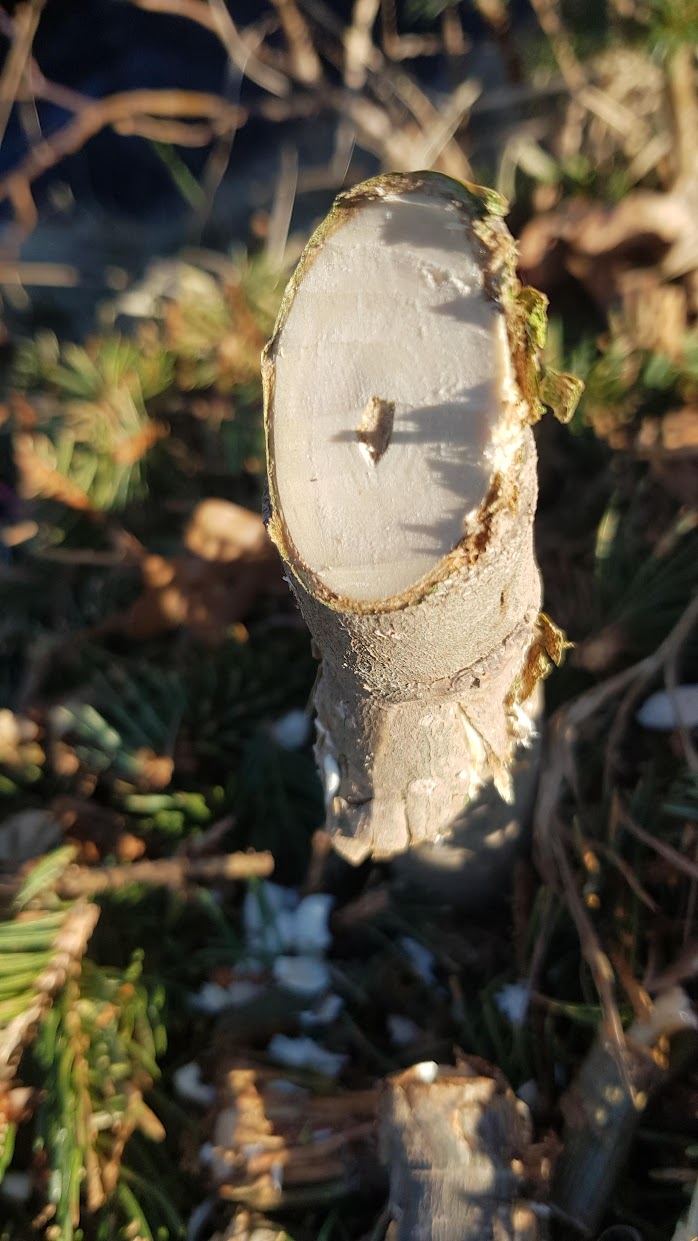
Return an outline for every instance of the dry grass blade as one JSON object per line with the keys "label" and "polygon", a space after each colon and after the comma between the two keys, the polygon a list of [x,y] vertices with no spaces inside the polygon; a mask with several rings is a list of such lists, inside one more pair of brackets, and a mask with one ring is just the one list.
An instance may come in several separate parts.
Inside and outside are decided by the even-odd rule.
{"label": "dry grass blade", "polygon": [[625,1076],[625,1039],[614,991],[615,977],[611,962],[602,948],[595,930],[579,894],[576,880],[567,856],[561,833],[555,832],[552,841],[553,852],[570,910],[578,933],[582,954],[590,969],[601,1005],[605,1032],[621,1073]]}
{"label": "dry grass blade", "polygon": [[563,77],[571,93],[577,92],[586,85],[586,74],[575,53],[561,18],[557,0],[531,0],[531,5],[541,28],[549,41]]}
{"label": "dry grass blade", "polygon": [[352,12],[351,23],[345,33],[344,40],[345,54],[344,77],[345,84],[351,89],[360,89],[364,86],[373,51],[372,31],[380,6],[380,0],[355,0]]}
{"label": "dry grass blade", "polygon": [[[576,926],[582,952],[592,973],[602,1008],[605,1028],[614,1050],[614,1058],[628,1088],[625,1060],[625,1041],[614,993],[614,975],[610,961],[603,951],[579,893],[577,883],[567,856],[561,830],[560,807],[567,788],[575,790],[576,776],[574,752],[579,730],[607,704],[625,691],[625,697],[618,714],[628,711],[627,702],[635,701],[648,681],[655,677],[681,647],[698,619],[698,596],[688,606],[674,628],[656,651],[635,665],[588,691],[556,714],[551,725],[552,740],[541,778],[534,820],[535,841],[540,869],[554,890],[562,887]],[[698,873],[698,866],[647,834],[646,842],[666,856],[669,849],[672,861],[693,877]],[[619,734],[614,724],[612,736],[617,744]],[[633,825],[634,833],[645,832]]]}
{"label": "dry grass blade", "polygon": [[[345,77],[345,81],[358,83],[350,92],[334,92],[324,103],[335,107],[341,118],[355,127],[359,144],[379,156],[385,170],[417,170],[430,165],[457,179],[471,179],[472,172],[467,158],[453,135],[468,104],[471,83],[464,84],[466,99],[458,91],[447,106],[447,118],[436,108],[413,76],[387,58],[405,59],[441,49],[441,41],[436,39],[436,46],[422,47],[422,41],[431,42],[428,36],[396,36],[398,46],[382,52],[371,40],[371,8],[368,3],[354,7],[350,27],[345,27],[324,0],[303,0],[302,7],[322,31],[330,35],[333,41],[323,52]],[[431,164],[425,166],[425,148],[435,148]],[[319,90],[313,97],[321,103]],[[404,109],[409,117],[400,116]]]}
{"label": "dry grass blade", "polygon": [[272,94],[286,96],[290,90],[290,85],[286,77],[260,60],[242,38],[232,17],[223,0],[208,0],[208,6],[212,14],[214,24],[213,28],[226,50],[232,62],[239,68],[240,72],[249,77]]}
{"label": "dry grass blade", "polygon": [[157,142],[184,147],[196,148],[210,144],[216,135],[213,128],[206,124],[198,125],[185,122],[162,120],[152,117],[135,115],[122,121],[115,123],[113,129],[122,136],[138,136]]}
{"label": "dry grass blade", "polygon": [[295,201],[298,182],[298,152],[295,147],[283,146],[281,153],[280,168],[269,223],[269,228],[265,246],[265,252],[271,268],[277,271],[283,270],[285,256],[292,214]]}
{"label": "dry grass blade", "polygon": [[636,672],[627,686],[609,733],[604,772],[604,791],[607,797],[611,795],[613,787],[613,775],[619,746],[633,709],[649,683],[663,670],[669,669],[698,621],[698,595],[696,595],[684,612],[674,628],[656,651],[627,672]]}
{"label": "dry grass blade", "polygon": [[[698,621],[698,596],[695,596],[665,640],[648,656],[590,689],[556,712],[550,723],[548,753],[541,776],[534,818],[534,834],[539,863],[544,874],[549,874],[550,840],[565,787],[574,785],[574,770],[573,753],[579,730],[610,702],[626,693],[622,706],[626,716],[630,707],[639,697],[648,683],[659,674],[675,651],[679,651]],[[619,738],[614,727],[609,740],[609,751]]]}
{"label": "dry grass blade", "polygon": [[294,0],[271,0],[277,12],[288,44],[291,69],[294,77],[303,84],[316,85],[322,81],[323,74],[320,60],[314,46],[305,20]]}
{"label": "dry grass blade", "polygon": [[422,55],[430,55],[438,53],[442,47],[441,41],[438,37],[427,35],[405,34],[399,35],[397,25],[396,0],[381,0],[383,45],[386,55],[393,60],[410,59]]}
{"label": "dry grass blade", "polygon": [[659,839],[636,822],[616,799],[617,821],[637,838],[675,867],[693,880],[698,880],[698,864],[677,850],[669,844]]}
{"label": "dry grass blade", "polygon": [[469,42],[464,32],[458,0],[448,0],[441,14],[441,27],[444,51],[448,57],[457,58],[464,56],[468,49]]}
{"label": "dry grass blade", "polygon": [[223,44],[231,60],[243,74],[267,91],[278,96],[288,95],[290,87],[286,77],[260,60],[241,34],[224,4],[208,3],[204,0],[130,0],[135,6],[147,11],[185,18],[195,22],[217,35]]}
{"label": "dry grass blade", "polygon": [[666,688],[672,702],[672,707],[676,721],[676,731],[685,759],[688,768],[694,773],[698,774],[698,753],[692,739],[691,731],[683,719],[678,695],[679,677],[679,651],[675,650],[665,663],[665,682]]}
{"label": "dry grass blade", "polygon": [[180,119],[184,117],[207,118],[215,129],[242,125],[246,114],[219,96],[202,92],[177,90],[149,90],[145,89],[120,93],[86,103],[80,110],[60,131],[36,145],[19,165],[0,179],[0,201],[10,199],[25,228],[31,229],[36,221],[36,210],[31,199],[30,185],[39,176],[68,156],[75,153],[100,131],[108,126],[118,127],[140,117]]}
{"label": "dry grass blade", "polygon": [[668,78],[674,123],[675,137],[674,151],[677,181],[690,183],[695,180],[698,169],[698,155],[696,149],[696,131],[698,127],[698,100],[696,90],[696,73],[695,48],[688,42],[676,48],[671,57],[668,68]]}
{"label": "dry grass blade", "polygon": [[652,914],[656,914],[658,910],[658,905],[643,888],[631,866],[611,848],[599,841],[594,841],[593,848],[605,858],[617,869],[624,878],[633,892]]}
{"label": "dry grass blade", "polygon": [[440,113],[438,119],[425,135],[423,149],[420,154],[419,167],[431,168],[463,124],[466,117],[481,94],[480,82],[468,79],[459,85],[453,92]]}
{"label": "dry grass blade", "polygon": [[29,0],[31,2],[19,5],[16,11],[12,35],[12,44],[4,66],[0,80],[0,147],[2,144],[12,108],[16,100],[27,65],[31,58],[31,51],[34,38],[46,0]]}

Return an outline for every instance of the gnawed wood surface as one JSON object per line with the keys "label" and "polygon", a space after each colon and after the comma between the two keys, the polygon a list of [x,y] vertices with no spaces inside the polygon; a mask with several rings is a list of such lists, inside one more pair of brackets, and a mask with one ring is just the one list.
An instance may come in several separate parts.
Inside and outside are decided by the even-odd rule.
{"label": "gnawed wood surface", "polygon": [[375,178],[341,196],[306,248],[286,293],[263,363],[271,535],[284,559],[287,575],[323,659],[315,693],[318,737],[316,753],[326,791],[327,823],[338,851],[351,861],[393,857],[428,842],[444,843],[485,784],[491,784],[504,805],[517,799],[510,768],[535,732],[535,683],[561,648],[550,623],[540,612],[541,586],[532,543],[537,493],[536,456],[531,428],[546,404],[573,407],[577,388],[570,378],[543,374],[540,355],[545,333],[545,300],[515,279],[515,245],[501,218],[503,207],[496,195],[427,172]]}
{"label": "gnawed wood surface", "polygon": [[390,1208],[394,1241],[542,1241],[543,1234],[538,1212],[525,1198],[524,1186],[532,1151],[531,1123],[525,1105],[517,1099],[499,1072],[475,1060],[453,1069],[426,1062],[387,1079],[381,1115],[381,1150],[390,1176]]}

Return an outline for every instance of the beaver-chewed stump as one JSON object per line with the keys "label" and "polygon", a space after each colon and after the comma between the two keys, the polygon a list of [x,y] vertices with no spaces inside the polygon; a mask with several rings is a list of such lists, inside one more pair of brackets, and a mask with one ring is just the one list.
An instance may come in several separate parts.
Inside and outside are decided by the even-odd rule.
{"label": "beaver-chewed stump", "polygon": [[541,1227],[535,1206],[522,1195],[532,1151],[530,1119],[525,1105],[517,1099],[499,1071],[474,1060],[456,1068],[440,1067],[431,1061],[416,1065],[386,1080],[380,1124],[382,1156],[388,1169],[390,1186],[389,1201],[394,1241],[540,1241],[546,1229]]}
{"label": "beaver-chewed stump", "polygon": [[537,488],[533,424],[548,403],[570,413],[579,388],[571,378],[544,372],[539,359],[545,332],[545,299],[515,279],[515,246],[501,218],[503,206],[497,195],[429,173],[383,175],[342,195],[307,246],[289,285],[263,362],[270,510],[269,529],[323,661],[315,692],[318,761],[325,782],[328,824],[338,851],[351,862],[388,857],[448,838],[483,789],[492,786],[501,805],[513,799],[512,764],[535,728],[535,683],[564,646],[562,636],[541,612],[541,590],[532,537]]}

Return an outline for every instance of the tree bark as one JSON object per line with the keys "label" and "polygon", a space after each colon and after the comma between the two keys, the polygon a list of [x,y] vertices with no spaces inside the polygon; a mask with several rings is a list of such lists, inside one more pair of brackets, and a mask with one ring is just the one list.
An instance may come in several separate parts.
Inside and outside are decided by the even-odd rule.
{"label": "tree bark", "polygon": [[496,1070],[486,1073],[482,1065],[452,1069],[429,1063],[416,1065],[388,1080],[381,1120],[381,1148],[390,1176],[390,1205],[394,1241],[538,1241],[541,1235],[538,1219],[530,1204],[521,1200],[521,1188],[531,1141],[531,1126],[527,1111]]}
{"label": "tree bark", "polygon": [[263,357],[271,535],[323,660],[315,692],[318,761],[325,786],[328,825],[338,852],[354,863],[448,840],[485,787],[510,819],[516,788],[511,769],[536,730],[536,682],[562,653],[565,640],[541,612],[541,586],[532,543],[537,489],[535,447],[531,427],[549,403],[571,414],[579,390],[573,379],[544,372],[539,358],[545,335],[545,299],[515,279],[515,246],[501,218],[503,206],[497,195],[430,173],[381,176],[342,195],[305,250],[285,296],[274,333]]}

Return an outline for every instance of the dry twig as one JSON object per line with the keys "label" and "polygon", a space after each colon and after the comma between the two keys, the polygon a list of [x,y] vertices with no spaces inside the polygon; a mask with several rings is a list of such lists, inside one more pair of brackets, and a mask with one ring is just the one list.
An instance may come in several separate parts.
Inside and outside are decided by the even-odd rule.
{"label": "dry twig", "polygon": [[173,90],[133,90],[86,102],[60,131],[34,146],[21,163],[0,179],[0,201],[11,199],[21,222],[30,230],[36,221],[36,209],[31,196],[30,186],[33,181],[67,156],[76,152],[90,139],[107,126],[132,126],[130,132],[136,133],[139,119],[145,119],[152,135],[154,119],[160,117],[175,119],[185,116],[206,118],[212,126],[212,132],[243,124],[246,113],[218,96],[201,92]]}
{"label": "dry twig", "polygon": [[634,1133],[650,1099],[666,1084],[669,1073],[668,1041],[677,1031],[696,1030],[696,1018],[687,996],[676,986],[660,997],[655,1006],[643,1007],[642,1017],[632,1025],[624,1041],[623,1076],[619,1072],[620,1066],[607,1047],[603,1033],[596,1039],[562,1101],[562,1109],[565,1120],[565,1139],[556,1170],[552,1193],[552,1204],[586,1236],[595,1235],[619,1171],[627,1155]]}
{"label": "dry twig", "polygon": [[549,41],[562,75],[571,93],[575,94],[586,85],[586,75],[575,53],[561,18],[557,0],[531,0],[531,5],[541,28]]}
{"label": "dry twig", "polygon": [[62,288],[77,287],[80,281],[80,274],[78,268],[71,264],[47,262],[8,262],[0,261],[0,286],[8,285],[54,287]]}
{"label": "dry twig", "polygon": [[236,852],[209,858],[180,856],[98,868],[74,866],[65,870],[60,879],[58,887],[61,895],[70,898],[118,890],[130,884],[139,883],[182,889],[190,883],[210,884],[216,882],[246,879],[254,877],[268,877],[274,869],[273,855],[268,852],[248,853]]}
{"label": "dry twig", "polygon": [[30,0],[18,6],[12,26],[12,44],[4,65],[0,82],[0,146],[2,143],[12,108],[16,100],[27,65],[31,57],[31,48],[46,0]]}
{"label": "dry twig", "polygon": [[[449,130],[452,120],[444,126],[442,115],[412,77],[389,59],[364,33],[370,18],[368,0],[358,13],[359,29],[363,32],[357,44],[354,23],[358,15],[355,7],[351,26],[347,29],[323,0],[303,0],[302,7],[322,31],[330,35],[335,42],[323,50],[328,60],[345,75],[347,70],[347,41],[356,43],[351,53],[352,70],[358,71],[360,52],[365,72],[363,90],[327,92],[323,105],[334,107],[340,117],[355,128],[360,144],[378,155],[386,169],[416,170],[424,166],[425,141],[438,151],[433,161],[438,169],[458,179],[469,179],[472,174],[467,158]],[[403,46],[400,52],[401,60],[422,53],[414,48],[408,53]],[[303,186],[311,187],[304,173]],[[456,110],[463,102],[459,96]],[[407,111],[407,119],[399,113]]]}
{"label": "dry twig", "polygon": [[[539,867],[554,890],[562,884],[577,930],[583,955],[591,970],[602,1007],[605,1029],[615,1049],[615,1058],[621,1073],[625,1076],[625,1043],[614,994],[614,976],[611,964],[604,952],[579,894],[560,830],[560,807],[567,788],[575,791],[576,777],[574,750],[580,730],[606,705],[625,691],[625,697],[618,715],[624,710],[624,719],[648,682],[654,678],[681,647],[698,620],[698,595],[688,606],[674,628],[657,650],[643,660],[590,690],[557,712],[551,721],[548,754],[542,770],[534,819],[534,837]],[[619,741],[622,729],[613,728],[608,748],[611,753]],[[695,865],[682,858],[684,869]]]}
{"label": "dry twig", "polygon": [[620,799],[616,797],[615,804],[617,821],[632,834],[677,869],[693,880],[698,880],[698,864],[666,842],[658,838],[637,823],[627,811],[620,805]]}
{"label": "dry twig", "polygon": [[[290,65],[294,77],[300,82],[307,85],[316,85],[322,81],[323,74],[320,60],[314,46],[305,20],[294,0],[272,0],[274,7],[279,15],[279,19],[285,35],[289,50]],[[219,0],[213,0],[217,5]]]}
{"label": "dry twig", "polygon": [[392,60],[411,59],[418,56],[438,54],[442,48],[441,40],[437,36],[408,34],[399,35],[397,27],[396,8],[395,0],[381,0],[383,45],[386,55]]}
{"label": "dry twig", "polygon": [[566,786],[574,786],[574,770],[573,753],[580,729],[610,702],[625,692],[635,703],[651,679],[657,676],[676,650],[680,649],[698,621],[698,595],[693,598],[672,630],[656,650],[637,663],[590,689],[556,712],[550,722],[547,758],[542,772],[534,819],[534,831],[541,869],[549,874],[550,839]]}
{"label": "dry twig", "polygon": [[192,20],[218,36],[232,61],[242,73],[261,87],[274,95],[286,96],[291,88],[286,77],[259,59],[254,49],[238,30],[225,4],[208,3],[204,0],[130,0],[135,6],[149,12],[163,13]]}
{"label": "dry twig", "polygon": [[604,1033],[610,1044],[621,1073],[626,1077],[625,1054],[625,1042],[621,1020],[615,996],[615,975],[609,958],[603,950],[593,925],[578,891],[576,880],[568,859],[562,835],[555,833],[551,838],[552,849],[564,890],[579,938],[582,954],[590,969],[599,998],[603,1015]]}
{"label": "dry twig", "polygon": [[277,271],[282,271],[298,183],[298,149],[287,145],[282,148],[279,173],[272,208],[269,219],[269,225],[265,248],[265,253],[271,268]]}
{"label": "dry twig", "polygon": [[345,57],[344,74],[345,84],[351,89],[360,89],[364,86],[373,51],[372,31],[380,6],[380,0],[355,0],[352,11],[351,24],[346,30],[344,38]]}

